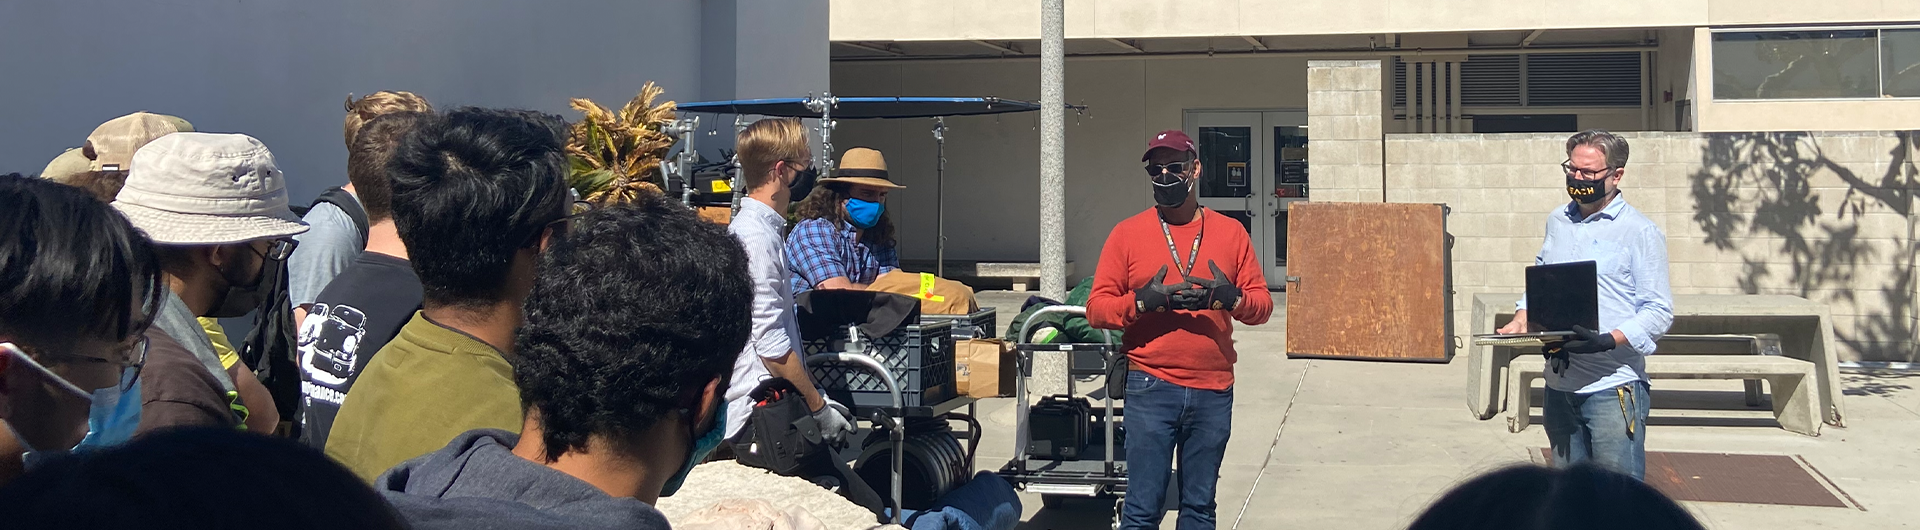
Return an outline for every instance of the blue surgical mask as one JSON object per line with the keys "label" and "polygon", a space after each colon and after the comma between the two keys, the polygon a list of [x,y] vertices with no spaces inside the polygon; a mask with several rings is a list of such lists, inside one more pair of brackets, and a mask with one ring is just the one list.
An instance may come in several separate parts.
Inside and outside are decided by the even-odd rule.
{"label": "blue surgical mask", "polygon": [[855,198],[849,198],[845,206],[851,223],[855,226],[862,229],[871,228],[876,225],[884,212],[884,204]]}
{"label": "blue surgical mask", "polygon": [[124,369],[120,383],[94,390],[91,394],[88,421],[89,430],[81,442],[69,449],[41,449],[28,446],[24,460],[26,467],[32,468],[49,458],[65,453],[82,453],[111,448],[129,442],[140,423],[142,399],[139,381],[132,381],[132,388],[126,388],[127,383],[138,374],[133,367]]}
{"label": "blue surgical mask", "polygon": [[726,403],[722,402],[717,405],[710,430],[690,440],[691,446],[687,459],[680,468],[663,486],[660,495],[664,497],[673,495],[679,489],[694,467],[705,460],[724,440],[726,425]]}
{"label": "blue surgical mask", "polygon": [[[137,373],[132,367],[124,370],[120,384],[95,390],[92,394],[88,422],[89,432],[73,450],[79,452],[108,448],[124,444],[130,441],[141,420],[141,390],[139,381],[130,381]],[[129,382],[132,386],[127,388]]]}

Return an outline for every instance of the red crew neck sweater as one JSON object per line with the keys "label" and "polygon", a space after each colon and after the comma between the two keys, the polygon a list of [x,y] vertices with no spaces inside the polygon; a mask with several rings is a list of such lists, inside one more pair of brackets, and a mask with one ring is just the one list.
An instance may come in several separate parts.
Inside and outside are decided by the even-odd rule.
{"label": "red crew neck sweater", "polygon": [[1149,282],[1163,265],[1167,268],[1166,284],[1182,282],[1154,208],[1117,223],[1104,245],[1087,305],[1087,318],[1095,328],[1125,330],[1123,349],[1128,350],[1132,368],[1185,387],[1221,391],[1234,384],[1233,365],[1238,358],[1231,335],[1234,319],[1251,326],[1267,322],[1273,309],[1264,274],[1244,226],[1237,220],[1203,208],[1194,221],[1169,228],[1181,261],[1188,259],[1195,237],[1204,225],[1206,231],[1191,275],[1204,280],[1214,277],[1208,264],[1211,260],[1244,291],[1243,301],[1232,311],[1174,311],[1142,314],[1137,311],[1133,291]]}

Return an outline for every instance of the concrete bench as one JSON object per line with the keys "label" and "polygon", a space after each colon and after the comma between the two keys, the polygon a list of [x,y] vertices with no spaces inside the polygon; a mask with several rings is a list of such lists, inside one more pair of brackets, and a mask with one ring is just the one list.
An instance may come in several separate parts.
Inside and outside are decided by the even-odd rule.
{"label": "concrete bench", "polygon": [[[1757,337],[1765,333],[1775,337],[1782,356],[1808,361],[1815,365],[1815,386],[1824,423],[1844,427],[1844,389],[1838,370],[1839,343],[1833,332],[1832,317],[1827,305],[1792,296],[1774,295],[1680,295],[1674,295],[1673,323],[1666,336],[1735,334]],[[1500,415],[1504,395],[1512,393],[1507,385],[1509,360],[1538,354],[1538,348],[1468,345],[1467,405],[1477,419],[1488,420]],[[1470,334],[1489,334],[1512,317],[1519,293],[1479,293],[1472,295]],[[1676,341],[1663,340],[1658,355],[1686,353]],[[1732,349],[1710,353],[1764,353],[1751,349],[1741,350],[1736,340]]]}
{"label": "concrete bench", "polygon": [[[1721,379],[1766,380],[1772,396],[1772,407],[1775,418],[1785,430],[1809,436],[1818,436],[1822,422],[1818,402],[1815,365],[1809,361],[1777,356],[1691,355],[1673,355],[1657,354],[1647,358],[1646,368],[1649,376],[1655,379]],[[1513,359],[1508,368],[1508,402],[1507,413],[1510,432],[1523,432],[1531,422],[1531,384],[1534,379],[1544,378],[1546,359],[1540,355]]]}
{"label": "concrete bench", "polygon": [[[964,261],[948,259],[946,263],[944,276],[950,278],[1008,278],[1013,280],[1012,287],[1014,291],[1027,291],[1031,287],[1038,285],[1041,274],[1041,265],[1037,262],[1008,262]],[[912,272],[934,272],[938,269],[935,260],[901,260],[902,269]],[[1068,260],[1065,265],[1066,270],[1071,271],[1074,263]]]}

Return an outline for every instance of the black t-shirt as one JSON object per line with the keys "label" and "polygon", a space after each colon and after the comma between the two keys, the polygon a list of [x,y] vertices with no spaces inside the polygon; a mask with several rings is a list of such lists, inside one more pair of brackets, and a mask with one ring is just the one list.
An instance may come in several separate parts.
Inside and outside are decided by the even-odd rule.
{"label": "black t-shirt", "polygon": [[363,252],[318,294],[310,312],[300,326],[298,342],[302,383],[302,440],[313,447],[324,449],[332,424],[346,395],[372,357],[399,332],[421,306],[424,290],[408,260],[373,252]]}

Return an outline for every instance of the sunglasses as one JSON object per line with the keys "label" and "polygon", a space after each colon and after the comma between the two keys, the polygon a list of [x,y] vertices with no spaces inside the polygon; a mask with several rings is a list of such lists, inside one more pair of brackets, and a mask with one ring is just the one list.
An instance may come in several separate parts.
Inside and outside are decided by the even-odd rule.
{"label": "sunglasses", "polygon": [[1144,167],[1146,172],[1150,177],[1158,177],[1164,174],[1169,174],[1177,176],[1185,175],[1192,166],[1192,161],[1185,162],[1176,162],[1165,164],[1150,164]]}
{"label": "sunglasses", "polygon": [[545,224],[541,230],[534,233],[530,242],[537,242],[540,235],[550,229],[555,236],[563,235],[567,233],[573,221],[577,218],[595,209],[594,203],[582,200],[573,200],[569,206],[566,214],[559,218]]}
{"label": "sunglasses", "polygon": [[297,241],[290,239],[279,239],[273,241],[268,250],[264,252],[259,251],[251,244],[245,245],[249,250],[260,256],[264,259],[276,261],[283,261],[287,260],[298,245]]}

